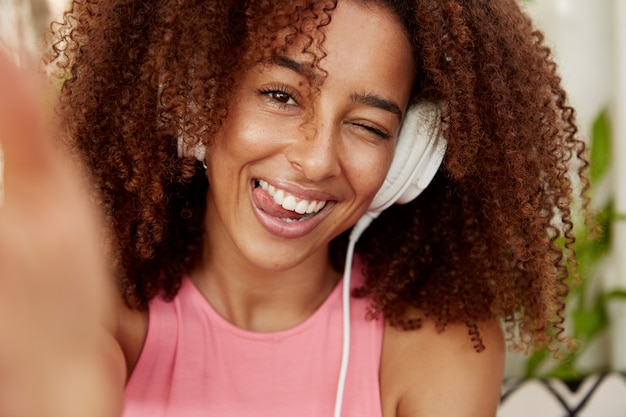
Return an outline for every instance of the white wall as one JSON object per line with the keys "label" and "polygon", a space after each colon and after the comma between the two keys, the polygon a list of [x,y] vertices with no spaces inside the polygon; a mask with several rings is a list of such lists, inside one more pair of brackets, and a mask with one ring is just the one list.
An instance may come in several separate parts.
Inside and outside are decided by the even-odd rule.
{"label": "white wall", "polygon": [[[552,46],[554,54],[559,64],[564,84],[577,111],[579,122],[586,132],[599,110],[610,102],[614,89],[614,41],[612,20],[614,4],[612,0],[531,0],[527,5],[528,12],[546,35],[548,44]],[[615,0],[622,4],[623,0]]]}
{"label": "white wall", "polygon": [[[614,22],[614,33],[616,41],[614,48],[616,75],[613,102],[614,142],[614,155],[613,159],[615,200],[616,211],[622,215],[621,220],[617,221],[613,230],[614,242],[615,277],[608,285],[626,290],[626,220],[623,216],[626,212],[626,0],[614,0],[613,12]],[[615,368],[626,371],[626,301],[612,304],[611,316],[613,321],[612,333],[612,361]]]}

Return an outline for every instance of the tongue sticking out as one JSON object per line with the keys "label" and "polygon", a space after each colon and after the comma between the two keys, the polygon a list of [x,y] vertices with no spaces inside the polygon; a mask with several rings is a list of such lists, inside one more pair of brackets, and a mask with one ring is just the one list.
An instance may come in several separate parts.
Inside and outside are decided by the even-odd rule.
{"label": "tongue sticking out", "polygon": [[288,210],[284,208],[280,205],[276,203],[272,197],[265,191],[261,188],[257,186],[252,192],[254,200],[257,206],[266,213],[272,216],[280,218],[285,218],[294,220],[303,218],[305,215],[296,213],[295,211]]}

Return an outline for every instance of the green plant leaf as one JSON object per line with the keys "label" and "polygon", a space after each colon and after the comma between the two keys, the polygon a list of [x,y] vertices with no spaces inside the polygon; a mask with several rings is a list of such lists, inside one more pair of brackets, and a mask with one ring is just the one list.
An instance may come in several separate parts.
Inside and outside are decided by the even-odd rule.
{"label": "green plant leaf", "polygon": [[591,184],[595,185],[607,172],[611,162],[611,136],[610,127],[607,110],[605,108],[595,120],[592,127],[592,135],[590,145],[590,164],[589,171]]}
{"label": "green plant leaf", "polygon": [[606,301],[611,301],[615,299],[622,299],[626,302],[626,290],[620,290],[622,289],[618,290],[613,290],[606,293],[604,295]]}
{"label": "green plant leaf", "polygon": [[[562,380],[575,380],[581,378],[581,372],[575,368],[574,364],[569,360],[565,360],[550,373],[550,377],[555,378]],[[571,359],[573,360],[573,356]]]}
{"label": "green plant leaf", "polygon": [[528,357],[525,363],[525,368],[524,377],[528,378],[537,376],[539,367],[549,358],[549,352],[545,349],[544,349],[531,353]]}
{"label": "green plant leaf", "polygon": [[577,310],[572,313],[572,318],[574,325],[574,330],[573,335],[575,339],[588,341],[604,329],[605,329],[608,324],[608,319],[606,311],[606,307],[604,297],[599,297],[596,301],[593,309],[581,309]]}

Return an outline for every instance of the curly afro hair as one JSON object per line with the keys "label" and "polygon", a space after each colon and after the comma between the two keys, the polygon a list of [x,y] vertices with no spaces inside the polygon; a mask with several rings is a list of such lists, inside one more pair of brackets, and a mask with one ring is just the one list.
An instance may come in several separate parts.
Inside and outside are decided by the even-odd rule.
{"label": "curly afro hair", "polygon": [[[386,210],[365,233],[357,247],[364,267],[365,283],[354,295],[371,298],[372,316],[383,315],[391,324],[406,328],[418,328],[423,317],[434,319],[440,329],[453,322],[466,323],[477,350],[483,349],[476,322],[494,317],[505,321],[508,334],[521,348],[537,344],[552,347],[562,340],[566,279],[575,265],[572,226],[573,186],[586,191],[584,143],[578,139],[574,116],[544,38],[513,0],[341,0],[379,6],[391,10],[405,26],[418,65],[412,99],[445,103],[442,119],[449,147],[443,164],[430,187],[414,202]],[[58,107],[70,144],[89,168],[110,226],[120,289],[128,305],[143,309],[158,293],[174,298],[184,273],[189,273],[199,261],[204,237],[203,221],[208,184],[198,161],[177,156],[177,137],[189,144],[208,143],[227,115],[227,100],[237,74],[255,62],[269,59],[286,46],[305,39],[303,52],[312,54],[315,67],[322,58],[324,27],[331,22],[336,0],[154,0],[75,0],[56,30],[48,60],[63,80]],[[330,243],[332,265],[341,269],[347,240],[345,232]]]}

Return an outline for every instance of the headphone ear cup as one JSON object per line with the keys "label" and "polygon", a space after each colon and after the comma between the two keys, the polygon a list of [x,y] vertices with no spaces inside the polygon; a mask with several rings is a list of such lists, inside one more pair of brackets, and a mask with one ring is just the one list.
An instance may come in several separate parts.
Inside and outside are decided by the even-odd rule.
{"label": "headphone ear cup", "polygon": [[368,211],[373,214],[378,214],[395,203],[403,204],[413,200],[421,193],[432,180],[443,160],[447,144],[442,134],[440,106],[436,103],[424,101],[411,106],[408,110],[401,127],[393,160],[384,182],[372,202]]}

